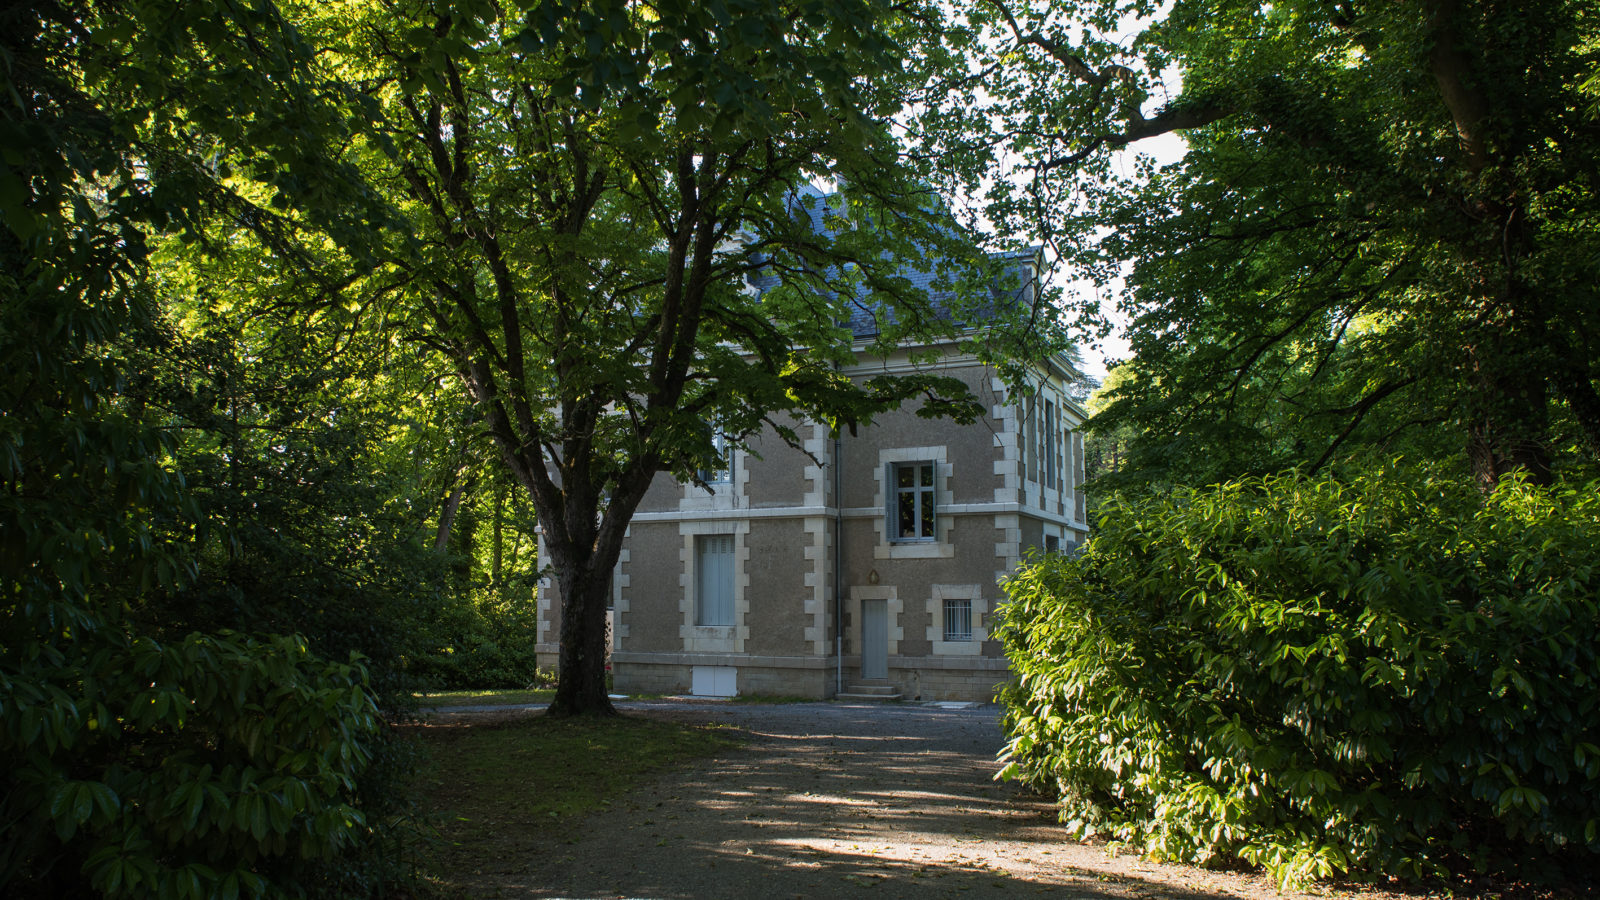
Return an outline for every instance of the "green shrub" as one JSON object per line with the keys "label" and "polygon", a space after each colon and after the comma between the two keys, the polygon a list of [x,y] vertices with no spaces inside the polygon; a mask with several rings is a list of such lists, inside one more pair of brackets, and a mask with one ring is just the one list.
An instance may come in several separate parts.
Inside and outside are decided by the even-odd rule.
{"label": "green shrub", "polygon": [[356,796],[359,777],[369,764],[381,724],[360,665],[324,662],[311,654],[300,638],[194,634],[167,645],[81,620],[76,634],[33,645],[45,652],[26,661],[13,657],[0,670],[1,843],[0,883],[11,896],[74,896],[203,898],[299,895],[350,875],[339,870],[344,857],[375,834]]}
{"label": "green shrub", "polygon": [[533,580],[518,580],[515,584],[479,585],[476,590],[461,590],[458,602],[437,609],[436,618],[421,629],[417,636],[418,649],[405,660],[406,673],[416,682],[441,690],[526,688],[553,680],[550,672],[539,670],[536,650],[537,618]]}
{"label": "green shrub", "polygon": [[1018,676],[1002,693],[1009,739],[1005,774],[1057,794],[1062,818],[1078,835],[1101,834],[1157,857],[1201,863],[1253,862],[1287,883],[1342,874],[1420,877],[1469,864],[1481,870],[1549,872],[1552,865],[1594,866],[1600,850],[1600,572],[1600,494],[1595,487],[1541,489],[1512,482],[1486,498],[1468,484],[1387,470],[1346,481],[1280,476],[1109,504],[1086,551],[1076,559],[1046,557],[1011,579],[1000,634]]}

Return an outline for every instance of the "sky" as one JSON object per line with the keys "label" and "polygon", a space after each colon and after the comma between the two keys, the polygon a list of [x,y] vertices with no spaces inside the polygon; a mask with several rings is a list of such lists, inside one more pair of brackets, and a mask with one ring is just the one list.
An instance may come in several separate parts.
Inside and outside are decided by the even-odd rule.
{"label": "sky", "polygon": [[[1122,329],[1127,319],[1115,309],[1115,297],[1122,287],[1119,280],[1101,298],[1101,311],[1115,324],[1115,330],[1095,347],[1081,347],[1085,372],[1098,381],[1103,380],[1106,374],[1108,361],[1121,361],[1132,355]],[[1186,145],[1178,134],[1170,132],[1159,136],[1139,141],[1113,153],[1113,163],[1121,176],[1132,178],[1136,170],[1136,161],[1139,156],[1151,156],[1159,166],[1180,160],[1186,152]],[[1157,114],[1161,107],[1181,94],[1183,81],[1181,69],[1174,67],[1161,73],[1160,84],[1153,89],[1143,112],[1148,116]],[[1149,20],[1130,14],[1124,17],[1111,37],[1114,42],[1126,45],[1153,22],[1165,19],[1171,5],[1163,3],[1161,8]],[[1077,291],[1094,291],[1094,285],[1082,281],[1070,282],[1064,288],[1069,295]]]}
{"label": "sky", "polygon": [[[1098,381],[1105,378],[1108,360],[1126,359],[1130,355],[1129,346],[1121,330],[1126,320],[1115,308],[1115,291],[1108,291],[1101,299],[1101,309],[1116,325],[1116,330],[1102,341],[1099,348],[1082,347],[1084,371]],[[1122,175],[1132,178],[1137,157],[1143,155],[1153,157],[1159,165],[1176,161],[1184,155],[1186,148],[1182,138],[1172,132],[1155,138],[1146,139],[1117,152],[1114,156],[1115,164]],[[1095,292],[1094,284],[1085,281],[1070,281],[1064,286],[1068,295],[1078,292]]]}

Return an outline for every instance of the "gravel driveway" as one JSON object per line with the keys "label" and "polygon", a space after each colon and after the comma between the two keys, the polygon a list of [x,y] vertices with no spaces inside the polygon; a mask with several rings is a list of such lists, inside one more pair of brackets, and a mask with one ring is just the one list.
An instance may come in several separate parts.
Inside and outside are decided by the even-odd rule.
{"label": "gravel driveway", "polygon": [[[558,837],[534,859],[510,861],[472,886],[478,896],[604,898],[888,898],[1049,896],[1071,898],[1263,898],[1280,896],[1265,879],[1148,863],[1131,856],[1109,857],[1102,848],[1064,841],[1047,804],[992,780],[1001,743],[996,708],[822,703],[758,705],[668,702],[619,703],[630,714],[731,724],[751,734],[749,747],[689,771],[673,774],[582,823],[582,831]],[[1377,892],[1362,892],[1365,899],[1389,897]]]}

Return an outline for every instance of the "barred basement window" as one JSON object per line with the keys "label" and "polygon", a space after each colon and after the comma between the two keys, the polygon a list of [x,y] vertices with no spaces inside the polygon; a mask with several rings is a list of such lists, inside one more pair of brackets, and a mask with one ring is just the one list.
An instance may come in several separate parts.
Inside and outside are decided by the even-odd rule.
{"label": "barred basement window", "polygon": [[945,598],[944,603],[944,642],[967,642],[973,640],[972,627],[972,601],[967,598]]}

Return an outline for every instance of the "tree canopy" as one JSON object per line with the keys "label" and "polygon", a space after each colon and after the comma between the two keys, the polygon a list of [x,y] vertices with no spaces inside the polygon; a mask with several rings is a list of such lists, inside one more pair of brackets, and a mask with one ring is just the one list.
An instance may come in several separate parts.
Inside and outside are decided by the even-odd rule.
{"label": "tree canopy", "polygon": [[[1064,255],[1107,287],[1131,264],[1121,305],[1131,319],[1132,370],[1096,427],[1133,426],[1139,434],[1124,472],[1135,479],[1214,480],[1297,465],[1315,469],[1367,451],[1459,458],[1486,485],[1515,470],[1545,481],[1555,467],[1592,466],[1600,452],[1600,394],[1595,390],[1596,330],[1596,119],[1583,86],[1596,69],[1596,21],[1588,5],[1545,1],[1512,5],[1450,0],[1367,2],[1180,0],[1155,21],[1155,3],[983,0],[971,16],[996,52],[985,72],[993,106],[943,112],[945,120],[1000,126],[990,138],[957,149],[992,157],[997,146],[1019,153],[1018,178],[992,192],[996,217],[1039,221]],[[1181,132],[1190,148],[1182,161],[1132,180],[1117,176],[1109,151],[1172,130]]]}
{"label": "tree canopy", "polygon": [[[719,444],[770,429],[797,444],[796,418],[849,429],[912,399],[924,414],[968,421],[983,411],[964,385],[929,366],[854,380],[841,371],[866,353],[925,361],[958,346],[1014,378],[1032,357],[1062,349],[1057,317],[1075,309],[1095,329],[1094,298],[1015,305],[984,239],[942,197],[971,191],[1009,251],[1038,236],[1056,261],[1108,289],[1123,275],[1135,357],[1117,369],[1094,421],[1115,446],[1114,482],[1209,481],[1385,454],[1450,459],[1484,485],[1595,472],[1600,450],[1596,75],[1600,43],[1592,4],[1461,0],[972,0],[957,12],[930,0],[396,0],[380,3],[53,0],[0,11],[0,749],[0,891],[15,895],[349,893],[393,882],[403,861],[386,853],[399,815],[381,713],[439,644],[521,643],[458,679],[526,674],[530,583],[543,567],[562,595],[559,714],[607,713],[603,611],[632,511],[660,472],[691,482],[716,465]],[[1183,162],[1120,176],[1112,151],[1173,131],[1190,143]],[[536,518],[548,559],[525,548]]]}
{"label": "tree canopy", "polygon": [[[248,487],[210,465],[241,454],[239,424],[261,406],[220,428],[213,413],[219,371],[191,380],[174,366],[202,371],[228,354],[203,352],[180,362],[167,293],[152,275],[156,250],[166,240],[203,238],[199,225],[211,209],[236,208],[216,160],[237,151],[260,183],[286,207],[314,196],[340,196],[319,221],[329,231],[372,213],[358,187],[301,128],[330,136],[339,124],[319,118],[301,44],[273,8],[198,1],[191,3],[49,3],[10,6],[0,19],[0,49],[5,55],[0,194],[0,548],[0,886],[7,896],[259,896],[316,889],[346,895],[353,880],[397,877],[374,850],[393,838],[393,797],[372,788],[385,748],[375,689],[360,655],[373,642],[296,618],[299,635],[237,633],[234,628],[284,623],[278,583],[250,584],[208,567],[211,548],[259,548],[234,512],[255,504],[207,502],[294,484],[305,498],[328,484],[313,471],[282,472],[304,460],[276,442],[256,441],[247,465],[277,477]],[[183,616],[203,580],[232,583],[231,605],[209,604],[196,622]],[[283,527],[277,560],[304,553],[309,528]],[[245,394],[237,380],[219,405],[236,413]],[[366,511],[320,504],[323,520]],[[344,545],[368,551],[345,518]],[[370,585],[353,576],[343,602]],[[284,371],[268,360],[253,376]],[[308,444],[336,444],[332,430]]]}
{"label": "tree canopy", "polygon": [[[926,415],[975,416],[980,408],[959,381],[932,373],[887,374],[856,383],[838,372],[853,356],[852,312],[876,318],[867,352],[889,354],[907,342],[953,341],[980,309],[998,322],[992,271],[978,241],[957,226],[904,152],[892,122],[945,56],[937,7],[825,2],[461,4],[309,8],[296,15],[329,80],[347,84],[368,122],[343,157],[386,199],[402,226],[376,253],[376,267],[338,285],[339,301],[409,345],[427,349],[450,368],[512,477],[530,494],[563,598],[560,687],[552,713],[610,710],[603,687],[604,611],[609,580],[631,513],[659,471],[690,480],[714,458],[713,429],[739,441],[767,425],[793,440],[780,412],[848,428],[915,395]],[[938,307],[907,275],[931,272],[943,297]],[[354,259],[317,260],[307,252],[308,268],[352,266]],[[835,187],[831,200],[810,187],[812,181]],[[973,348],[993,357],[998,341]]]}

